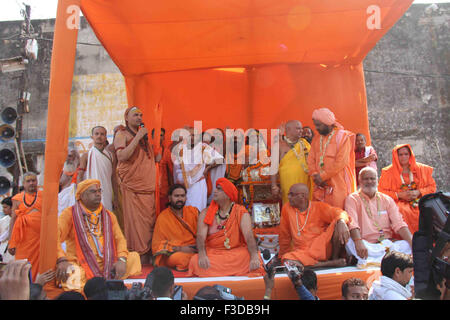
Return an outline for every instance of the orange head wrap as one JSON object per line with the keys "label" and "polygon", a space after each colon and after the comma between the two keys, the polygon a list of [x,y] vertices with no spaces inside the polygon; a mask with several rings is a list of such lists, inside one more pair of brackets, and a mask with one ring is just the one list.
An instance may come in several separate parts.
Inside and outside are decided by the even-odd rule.
{"label": "orange head wrap", "polygon": [[333,125],[335,125],[339,127],[343,127],[336,120],[334,113],[327,108],[322,108],[318,109],[315,109],[312,114],[312,118],[313,120],[317,120],[328,126]]}
{"label": "orange head wrap", "polygon": [[[216,187],[220,185],[222,189],[232,202],[236,202],[238,199],[238,191],[234,184],[232,182],[225,178],[219,178],[216,182]],[[214,219],[216,213],[219,208],[218,204],[213,200],[210,205],[207,211],[204,221],[205,224],[210,225],[211,225]]]}
{"label": "orange head wrap", "polygon": [[99,180],[93,179],[89,179],[81,182],[77,185],[77,188],[75,196],[76,200],[79,201],[81,197],[81,194],[85,191],[91,186],[96,184],[100,186],[101,184]]}

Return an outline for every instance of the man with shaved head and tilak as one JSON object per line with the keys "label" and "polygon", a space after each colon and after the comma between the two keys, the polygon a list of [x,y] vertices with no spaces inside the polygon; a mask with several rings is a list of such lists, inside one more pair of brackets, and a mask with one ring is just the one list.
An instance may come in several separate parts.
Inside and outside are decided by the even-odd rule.
{"label": "man with shaved head and tilak", "polygon": [[156,181],[156,173],[155,158],[152,147],[149,143],[148,138],[148,132],[147,128],[143,127],[143,112],[137,107],[131,107],[125,110],[124,116],[126,126],[120,128],[115,137],[114,141],[114,145],[118,162],[117,168],[118,182],[122,197],[122,206],[124,222],[124,231],[129,251],[137,251],[141,256],[141,264],[148,264],[152,262],[152,242],[153,231],[156,219],[155,197]]}
{"label": "man with shaved head and tilak", "polygon": [[347,265],[345,255],[345,246],[350,236],[349,230],[347,225],[350,221],[348,214],[340,208],[331,206],[325,202],[311,201],[308,199],[309,195],[309,188],[304,184],[294,184],[289,190],[288,196],[290,202],[283,205],[281,216],[279,240],[280,248],[280,254],[282,261],[290,264],[295,265],[301,269],[305,266],[310,266],[311,268],[326,267],[342,267]]}
{"label": "man with shaved head and tilak", "polygon": [[310,190],[312,186],[312,181],[308,174],[307,156],[310,150],[310,144],[302,137],[302,125],[300,121],[296,120],[289,120],[285,126],[285,136],[280,140],[279,155],[279,161],[278,174],[272,175],[271,178],[271,183],[272,195],[277,199],[280,193],[280,188],[277,183],[277,176],[280,180],[281,192],[283,204],[288,202],[288,196],[289,188],[294,184],[299,183],[303,183],[307,185]]}

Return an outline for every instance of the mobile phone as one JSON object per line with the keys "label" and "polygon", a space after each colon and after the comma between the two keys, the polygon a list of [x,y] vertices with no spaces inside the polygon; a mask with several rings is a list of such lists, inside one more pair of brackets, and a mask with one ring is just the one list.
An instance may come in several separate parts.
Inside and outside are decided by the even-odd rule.
{"label": "mobile phone", "polygon": [[176,285],[174,288],[173,300],[182,300],[182,295],[183,289],[182,291],[182,286],[180,286]]}

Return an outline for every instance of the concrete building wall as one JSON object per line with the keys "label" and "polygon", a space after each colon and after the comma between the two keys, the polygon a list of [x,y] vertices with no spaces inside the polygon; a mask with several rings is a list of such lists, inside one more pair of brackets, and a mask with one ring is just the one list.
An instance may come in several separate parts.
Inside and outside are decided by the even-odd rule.
{"label": "concrete building wall", "polygon": [[[406,142],[412,145],[418,161],[435,167],[434,176],[440,190],[450,191],[448,163],[450,134],[449,125],[449,78],[450,74],[449,31],[450,3],[439,5],[437,10],[430,9],[428,5],[418,4],[412,6],[407,12],[367,56],[364,62],[369,118],[372,143],[378,153],[379,159],[378,163],[379,169],[391,163],[391,149],[397,144]],[[94,125],[105,125],[111,134],[114,126],[122,122],[124,110],[126,106],[126,94],[122,76],[84,18],[82,18],[79,32],[71,104],[71,122],[69,130],[70,139],[83,153],[89,146],[89,129]],[[45,143],[50,65],[54,20],[32,20],[32,26],[45,40],[39,40],[39,51],[38,60],[29,67],[31,100],[30,105],[30,113],[25,115],[23,124],[25,153],[32,153],[41,169],[42,162]],[[7,106],[15,107],[21,79],[20,73],[0,74],[0,111]],[[4,39],[20,32],[21,21],[0,22],[0,38]],[[20,55],[20,48],[16,47],[16,42],[4,41],[0,46],[0,59]],[[95,113],[87,113],[92,107],[96,109]],[[5,171],[0,168],[0,175]]]}

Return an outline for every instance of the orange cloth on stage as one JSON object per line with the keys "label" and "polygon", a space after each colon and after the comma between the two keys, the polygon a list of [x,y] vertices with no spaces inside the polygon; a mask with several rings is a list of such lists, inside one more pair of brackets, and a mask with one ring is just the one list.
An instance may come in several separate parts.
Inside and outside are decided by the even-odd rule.
{"label": "orange cloth on stage", "polygon": [[[73,289],[79,291],[83,288],[85,283],[90,277],[91,272],[89,271],[79,246],[73,219],[73,207],[68,207],[62,211],[58,219],[58,251],[57,255],[58,259],[64,257],[71,263],[79,267],[78,279],[74,281],[70,279],[67,281],[71,283],[63,284],[63,289],[68,290]],[[105,210],[110,217],[114,242],[113,246],[115,249],[115,258],[122,257],[127,258],[127,271],[123,278],[124,279],[132,275],[138,275],[141,271],[141,265],[139,255],[135,252],[129,252],[127,249],[127,243],[115,216],[112,212]],[[86,231],[88,242],[94,253],[99,268],[103,271],[104,264],[103,251],[100,255],[92,234]],[[96,211],[92,212],[83,207],[86,212],[97,219],[101,225],[101,216],[102,205]],[[101,231],[103,226],[99,227],[100,231],[97,238],[101,248],[104,248],[104,235]],[[63,250],[61,244],[66,241],[66,251]],[[88,230],[87,225],[84,230]]]}
{"label": "orange cloth on stage", "polygon": [[[245,239],[240,229],[241,220],[243,215],[248,213],[244,207],[235,203],[226,222],[224,229],[219,230],[215,218],[210,228],[218,230],[214,233],[208,233],[205,244],[206,252],[210,265],[209,269],[203,269],[198,266],[198,254],[196,254],[190,259],[188,276],[210,277],[221,276],[262,276],[265,272],[262,266],[258,269],[250,271],[250,256]],[[229,243],[229,250],[225,246],[225,242]]]}
{"label": "orange cloth on stage", "polygon": [[190,259],[194,254],[192,253],[174,252],[173,247],[176,246],[183,246],[196,245],[197,220],[198,218],[199,212],[197,208],[192,206],[185,206],[183,209],[182,223],[180,220],[172,210],[170,206],[160,213],[156,221],[152,242],[152,252],[155,257],[156,255],[155,264],[157,266],[166,266],[180,271],[187,270]]}
{"label": "orange cloth on stage", "polygon": [[163,147],[162,157],[159,164],[160,164],[159,169],[160,169],[159,180],[159,184],[160,188],[159,189],[161,198],[166,197],[168,196],[169,186],[170,185],[169,180],[169,176],[173,176],[173,165],[171,157],[171,153],[170,148],[166,147]]}
{"label": "orange cloth on stage", "polygon": [[331,239],[333,235],[336,223],[339,219],[343,219],[346,223],[350,222],[350,218],[346,212],[339,208],[330,206],[329,204],[322,202],[310,201],[308,209],[303,212],[293,207],[288,203],[283,206],[281,215],[281,219],[279,229],[279,235],[280,255],[283,260],[287,259],[300,261],[304,266],[310,266],[315,264],[320,261],[326,261],[331,257],[332,249]]}
{"label": "orange cloth on stage", "polygon": [[[40,244],[41,218],[42,208],[42,192],[38,190],[37,194],[32,195],[25,192],[18,193],[11,199],[20,203],[15,212],[17,216],[11,233],[11,237],[9,243],[9,248],[16,248],[15,257],[16,260],[23,259],[28,259],[32,266],[32,278],[34,282],[39,270]],[[25,201],[29,206],[24,203]]]}
{"label": "orange cloth on stage", "polygon": [[[417,190],[421,193],[420,197],[424,196],[424,195],[436,192],[436,183],[432,176],[433,171],[433,167],[417,162],[416,162],[414,154],[410,145],[408,144],[396,145],[392,151],[392,164],[382,169],[381,175],[379,181],[379,191],[388,195],[395,201],[404,220],[408,225],[409,229],[412,234],[418,230],[419,218],[419,208],[411,206],[410,202],[398,199],[397,193],[402,191],[402,183],[400,175],[401,175],[403,170],[398,159],[398,150],[404,147],[408,147],[410,152],[409,167],[413,175],[413,179],[416,185]],[[409,186],[411,182],[408,174],[403,175],[404,181]]]}
{"label": "orange cloth on stage", "polygon": [[[310,177],[314,174],[319,173],[322,180],[326,182],[329,187],[323,188],[314,185],[313,196],[313,200],[319,201],[323,201],[333,206],[338,207],[343,209],[346,197],[351,193],[356,192],[355,166],[354,143],[354,134],[348,131],[341,129],[335,128],[328,135],[323,137],[322,148],[322,153],[321,155],[320,136],[315,136],[311,144],[310,152],[308,158],[308,168]],[[326,145],[331,133],[333,135],[328,145]],[[320,160],[323,155],[323,166],[320,165]]]}
{"label": "orange cloth on stage", "polygon": [[[122,196],[122,208],[124,220],[124,231],[129,251],[136,251],[141,255],[146,253],[151,250],[151,241],[156,217],[155,210],[155,177],[156,171],[152,147],[147,147],[150,157],[139,144],[132,155],[127,161],[119,161],[117,167],[118,178]],[[127,130],[123,130],[129,142],[134,138]]]}

